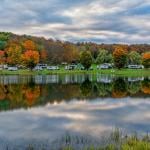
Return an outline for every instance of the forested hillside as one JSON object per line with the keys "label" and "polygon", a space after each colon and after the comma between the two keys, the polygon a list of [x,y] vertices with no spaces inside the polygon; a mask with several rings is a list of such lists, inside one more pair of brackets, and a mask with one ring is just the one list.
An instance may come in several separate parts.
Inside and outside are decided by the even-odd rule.
{"label": "forested hillside", "polygon": [[33,50],[38,52],[39,54],[39,61],[43,63],[56,64],[64,62],[68,62],[68,63],[79,59],[79,55],[81,51],[87,50],[91,51],[91,53],[94,59],[96,59],[98,55],[100,50],[104,49],[108,51],[109,54],[113,54],[112,53],[117,45],[118,46],[128,51],[128,52],[133,51],[135,51],[141,54],[145,52],[150,51],[150,45],[146,44],[129,45],[111,44],[99,44],[88,42],[77,43],[73,43],[65,41],[66,42],[62,41],[50,39],[46,39],[43,37],[39,37],[24,35],[17,35],[12,33],[4,32],[0,32],[0,63],[5,62],[12,65],[14,64],[18,64],[21,60],[21,55],[27,50]]}

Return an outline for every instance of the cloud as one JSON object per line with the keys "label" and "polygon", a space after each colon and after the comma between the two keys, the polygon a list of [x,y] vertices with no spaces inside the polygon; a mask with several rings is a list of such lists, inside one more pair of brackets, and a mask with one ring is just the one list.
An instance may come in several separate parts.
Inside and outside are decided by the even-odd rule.
{"label": "cloud", "polygon": [[34,1],[26,0],[27,1],[19,0],[2,0],[0,7],[0,19],[2,20],[0,23],[0,31],[9,31],[14,32],[20,34],[28,34],[35,35],[44,36],[48,38],[54,38],[63,40],[76,41],[91,41],[101,43],[101,42],[112,43],[150,43],[150,29],[149,31],[150,25],[149,21],[150,15],[150,4],[149,0],[135,0],[131,1],[125,0],[119,1],[121,0],[92,0],[78,0],[74,1],[70,0],[32,0]]}

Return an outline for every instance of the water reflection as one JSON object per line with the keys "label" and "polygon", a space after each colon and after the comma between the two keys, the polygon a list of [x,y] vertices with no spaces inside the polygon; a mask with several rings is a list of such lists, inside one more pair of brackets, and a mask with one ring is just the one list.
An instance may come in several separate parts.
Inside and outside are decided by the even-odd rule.
{"label": "water reflection", "polygon": [[86,99],[91,100],[89,99],[104,97],[104,98],[109,97],[117,98],[130,97],[139,97],[143,98],[145,97],[149,97],[150,93],[150,80],[147,78],[118,78],[113,76],[91,75],[87,75],[81,74],[83,75],[65,75],[61,76],[57,75],[41,76],[0,76],[0,110],[6,110],[20,108],[26,108],[34,106],[43,105],[49,102],[52,103],[58,103],[62,101],[69,101],[73,99],[77,99],[79,100]]}
{"label": "water reflection", "polygon": [[114,127],[118,127],[130,133],[136,131],[143,133],[150,132],[150,109],[150,78],[120,78],[113,76],[104,76],[99,74],[95,75],[89,75],[79,74],[77,75],[68,75],[28,76],[0,76],[0,148],[7,143],[12,147],[16,145],[21,146],[26,144],[35,142],[46,143],[52,143],[55,141],[67,132],[72,134],[90,136],[96,139],[111,132]]}

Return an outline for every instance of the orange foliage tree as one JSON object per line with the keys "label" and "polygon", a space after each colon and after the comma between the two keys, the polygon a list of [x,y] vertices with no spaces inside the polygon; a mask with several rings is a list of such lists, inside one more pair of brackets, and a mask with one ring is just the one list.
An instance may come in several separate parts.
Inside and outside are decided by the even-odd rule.
{"label": "orange foliage tree", "polygon": [[114,62],[115,66],[119,69],[123,68],[126,64],[127,62],[127,50],[124,48],[120,46],[116,46],[114,51],[113,54]]}
{"label": "orange foliage tree", "polygon": [[24,50],[36,50],[36,44],[31,40],[26,40],[23,44]]}
{"label": "orange foliage tree", "polygon": [[148,94],[150,94],[150,80],[147,78],[143,80],[145,81],[142,82],[142,89],[141,89],[143,93]]}
{"label": "orange foliage tree", "polygon": [[17,43],[10,43],[6,50],[7,58],[7,63],[11,65],[16,65],[21,63],[21,58],[22,50],[21,46]]}
{"label": "orange foliage tree", "polygon": [[46,50],[44,49],[40,51],[40,62],[44,62],[43,63],[47,61],[48,55]]}
{"label": "orange foliage tree", "polygon": [[23,94],[24,92],[26,102],[28,106],[31,106],[35,104],[38,99],[40,95],[40,87],[38,86],[34,86],[36,87],[28,88],[24,89]]}
{"label": "orange foliage tree", "polygon": [[1,50],[0,51],[0,64],[4,64],[5,62],[5,52]]}
{"label": "orange foliage tree", "polygon": [[72,45],[68,43],[66,43],[63,45],[64,49],[62,56],[63,54],[63,60],[66,62],[71,63],[73,61],[77,61],[79,58],[79,51],[76,46]]}
{"label": "orange foliage tree", "polygon": [[39,63],[39,57],[40,59],[39,52],[30,50],[27,50],[23,55],[22,53],[22,58],[21,56],[24,65],[27,65],[25,66],[31,69],[32,69],[37,65],[35,64]]}
{"label": "orange foliage tree", "polygon": [[150,68],[150,52],[147,52],[143,54],[142,57],[142,62],[145,68]]}

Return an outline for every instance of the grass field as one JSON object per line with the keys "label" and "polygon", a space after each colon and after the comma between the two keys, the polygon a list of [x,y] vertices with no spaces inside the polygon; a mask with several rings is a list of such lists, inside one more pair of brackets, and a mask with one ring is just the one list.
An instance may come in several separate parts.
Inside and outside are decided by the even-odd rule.
{"label": "grass field", "polygon": [[58,74],[98,74],[96,73],[104,74],[108,74],[120,76],[150,76],[150,69],[120,69],[122,70],[114,69],[108,69],[98,70],[95,68],[92,70],[65,70],[64,68],[60,68],[60,70],[53,70],[55,71],[49,70],[36,71],[26,70],[10,71],[6,70],[2,70],[0,71],[0,75],[41,75]]}

